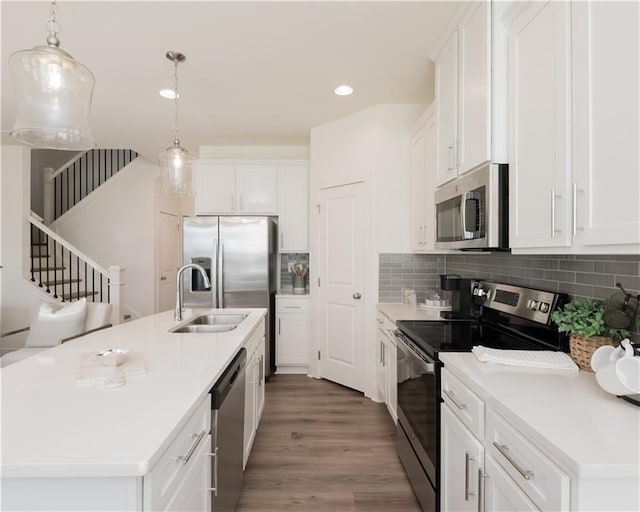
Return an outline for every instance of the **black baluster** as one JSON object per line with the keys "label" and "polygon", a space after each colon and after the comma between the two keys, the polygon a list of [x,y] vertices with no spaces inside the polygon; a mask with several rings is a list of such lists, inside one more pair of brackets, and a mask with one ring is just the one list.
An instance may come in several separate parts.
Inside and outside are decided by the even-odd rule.
{"label": "black baluster", "polygon": [[80,267],[80,261],[78,256],[76,256],[76,275],[77,281],[76,283],[77,297],[80,298],[80,280],[79,282],[80,275],[80,271],[79,273]]}
{"label": "black baluster", "polygon": [[66,177],[66,207],[65,212],[68,211],[69,207],[69,171],[68,167],[65,171]]}
{"label": "black baluster", "polygon": [[[85,296],[89,297],[88,293],[87,286],[88,279],[87,278],[87,262],[84,262],[84,279],[83,277],[84,285],[84,290]],[[94,298],[92,294],[91,299],[93,302],[94,300]]]}
{"label": "black baluster", "polygon": [[35,226],[31,225],[31,281],[33,282],[37,281],[35,280],[34,267],[34,248],[33,250],[34,227]]}
{"label": "black baluster", "polygon": [[92,267],[92,295],[94,298],[94,302],[95,300],[95,294],[96,296],[95,287],[95,268]]}
{"label": "black baluster", "polygon": [[112,177],[114,173],[113,168],[114,170],[114,151],[112,148],[110,151],[110,177]]}
{"label": "black baluster", "polygon": [[101,274],[100,275],[100,302],[103,302],[103,280],[104,276]]}
{"label": "black baluster", "polygon": [[83,198],[82,191],[82,185],[83,165],[83,159],[81,159],[80,162],[79,190],[78,196],[79,194],[80,202]]}
{"label": "black baluster", "polygon": [[69,291],[69,301],[73,301],[72,288],[72,259],[72,255],[71,251],[68,251],[69,255],[69,269],[68,273]]}
{"label": "black baluster", "polygon": [[107,302],[110,303],[111,303],[110,294],[110,278],[107,278]]}
{"label": "black baluster", "polygon": [[45,234],[45,248],[47,256],[46,257],[46,277],[47,281],[46,290],[47,293],[50,293],[50,255],[48,250],[49,246],[48,234]]}
{"label": "black baluster", "polygon": [[57,289],[58,284],[57,273],[57,243],[54,238],[53,244],[54,270],[54,298],[58,298]]}
{"label": "black baluster", "polygon": [[37,237],[37,245],[34,247],[32,238],[32,253],[37,246],[39,261],[39,281],[38,285],[42,288],[43,286],[42,281],[42,271],[43,267],[42,263],[42,251],[41,238],[40,234],[41,232],[39,228],[36,229]]}

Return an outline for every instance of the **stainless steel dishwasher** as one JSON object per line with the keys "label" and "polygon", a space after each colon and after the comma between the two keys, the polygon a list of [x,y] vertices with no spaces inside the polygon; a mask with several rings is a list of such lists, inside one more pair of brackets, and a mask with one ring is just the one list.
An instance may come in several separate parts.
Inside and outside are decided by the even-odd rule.
{"label": "stainless steel dishwasher", "polygon": [[216,512],[231,512],[235,511],[243,484],[243,447],[246,349],[242,348],[227,368],[211,390],[212,406],[212,488],[212,509]]}

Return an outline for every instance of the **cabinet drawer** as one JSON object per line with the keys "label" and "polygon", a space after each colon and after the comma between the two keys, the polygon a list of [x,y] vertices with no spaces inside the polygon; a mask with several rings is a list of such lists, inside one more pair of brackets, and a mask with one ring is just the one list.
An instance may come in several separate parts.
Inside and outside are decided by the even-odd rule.
{"label": "cabinet drawer", "polygon": [[445,368],[442,370],[442,397],[458,417],[479,440],[484,439],[485,427],[485,404],[483,400]]}
{"label": "cabinet drawer", "polygon": [[492,456],[497,462],[525,492],[532,501],[543,511],[569,510],[569,502],[570,481],[569,476],[532,444],[509,423],[490,408],[487,413],[487,432],[486,445]]}
{"label": "cabinet drawer", "polygon": [[210,397],[208,394],[202,401],[195,412],[180,431],[148,475],[144,476],[144,510],[165,510],[193,465],[200,459],[196,456],[210,431],[211,405]]}
{"label": "cabinet drawer", "polygon": [[264,338],[265,334],[264,323],[265,323],[263,318],[259,325],[253,332],[245,343],[244,346],[247,352],[247,361],[252,357],[252,355],[258,347],[260,343]]}
{"label": "cabinet drawer", "polygon": [[308,309],[308,299],[277,299],[277,309],[276,307],[278,313],[307,313]]}

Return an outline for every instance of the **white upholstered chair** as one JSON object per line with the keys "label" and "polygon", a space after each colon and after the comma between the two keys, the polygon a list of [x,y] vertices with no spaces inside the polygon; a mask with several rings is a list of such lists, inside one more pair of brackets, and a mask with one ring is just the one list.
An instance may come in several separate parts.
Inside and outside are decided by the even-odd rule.
{"label": "white upholstered chair", "polygon": [[85,298],[66,306],[57,308],[49,303],[42,303],[30,326],[30,332],[24,347],[6,354],[0,358],[0,367],[4,367],[46,350],[59,344],[84,335],[90,332],[111,326],[112,304],[87,302]]}

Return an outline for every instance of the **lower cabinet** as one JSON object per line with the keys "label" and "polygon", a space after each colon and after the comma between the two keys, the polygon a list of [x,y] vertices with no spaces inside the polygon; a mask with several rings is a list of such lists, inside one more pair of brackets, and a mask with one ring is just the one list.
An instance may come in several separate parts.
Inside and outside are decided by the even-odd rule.
{"label": "lower cabinet", "polygon": [[246,467],[257,431],[264,407],[265,401],[265,341],[264,330],[258,330],[246,345],[247,353],[247,361],[245,383],[245,404],[243,468]]}
{"label": "lower cabinet", "polygon": [[397,423],[397,349],[395,343],[395,338],[392,333],[395,328],[395,324],[379,312],[377,321],[379,326],[376,330],[377,350],[377,360],[376,371],[379,400],[385,403],[390,414],[395,423]]}
{"label": "lower cabinet", "polygon": [[292,298],[278,297],[276,299],[276,365],[278,373],[287,373],[291,374],[298,373],[306,374],[308,370],[310,332],[309,311],[309,296],[303,296]]}
{"label": "lower cabinet", "polygon": [[211,452],[211,437],[209,434],[203,441],[202,445],[193,455],[193,465],[182,482],[176,490],[172,499],[165,510],[178,512],[195,511],[202,512],[211,510],[211,460],[210,456]]}
{"label": "lower cabinet", "polygon": [[484,484],[485,490],[484,506],[487,511],[505,512],[520,511],[537,511],[539,510],[527,496],[509,476],[494,460],[491,456],[487,456],[485,460],[485,468],[486,472]]}

